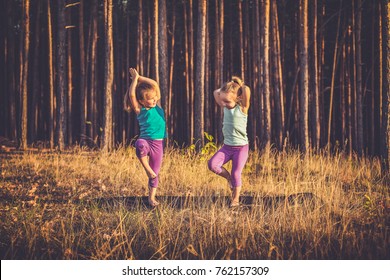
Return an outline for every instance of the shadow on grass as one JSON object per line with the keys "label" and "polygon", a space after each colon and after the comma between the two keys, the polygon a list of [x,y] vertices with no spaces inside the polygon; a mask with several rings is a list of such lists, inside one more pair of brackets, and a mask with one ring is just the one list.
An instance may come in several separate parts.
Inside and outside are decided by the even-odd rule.
{"label": "shadow on grass", "polygon": [[[240,196],[240,209],[250,209],[258,207],[261,207],[272,210],[282,205],[295,206],[303,206],[313,210],[314,208],[323,205],[322,201],[312,193],[308,192],[300,193],[288,195],[270,196]],[[169,207],[177,209],[194,208],[208,208],[212,206],[223,207],[229,207],[231,200],[229,196],[158,196],[157,198],[160,203],[160,207]],[[131,196],[129,197],[96,198],[91,200],[81,200],[77,202],[86,205],[93,205],[100,208],[111,209],[117,207],[125,207],[126,209],[133,210],[142,208],[151,209],[148,203],[148,196]]]}

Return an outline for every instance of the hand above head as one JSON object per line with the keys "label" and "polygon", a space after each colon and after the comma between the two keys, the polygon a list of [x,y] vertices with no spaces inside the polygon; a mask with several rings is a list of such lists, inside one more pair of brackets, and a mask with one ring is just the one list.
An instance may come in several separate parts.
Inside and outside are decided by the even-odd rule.
{"label": "hand above head", "polygon": [[139,75],[136,69],[134,68],[129,68],[129,72],[131,77],[133,81],[137,81],[139,77]]}

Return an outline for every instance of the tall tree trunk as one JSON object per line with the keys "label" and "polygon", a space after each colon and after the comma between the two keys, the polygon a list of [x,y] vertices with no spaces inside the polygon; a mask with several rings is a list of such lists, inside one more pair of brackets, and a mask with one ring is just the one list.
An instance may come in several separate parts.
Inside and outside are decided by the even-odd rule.
{"label": "tall tree trunk", "polygon": [[262,72],[263,64],[262,66],[261,37],[261,32],[260,5],[259,0],[256,0],[254,8],[255,8],[255,37],[255,56],[256,58],[254,62],[255,63],[254,67],[255,75],[255,83],[253,95],[253,108],[257,108],[252,110],[253,136],[254,134],[254,150],[257,151],[258,147],[258,139],[262,139],[263,133],[262,135],[263,127],[262,123],[264,119],[263,116],[263,105],[261,92],[262,82]]}
{"label": "tall tree trunk", "polygon": [[239,31],[239,38],[240,46],[239,44],[240,62],[240,75],[243,81],[245,81],[245,69],[244,50],[244,40],[243,35],[244,37],[243,24],[243,18],[242,5],[242,1],[238,1],[238,11]]}
{"label": "tall tree trunk", "polygon": [[153,78],[158,82],[156,83],[160,83],[159,78],[159,42],[159,32],[158,28],[159,28],[158,22],[159,18],[158,0],[154,0],[153,5],[153,45],[151,48],[153,52],[153,56],[152,58],[154,62],[152,66],[152,78]]}
{"label": "tall tree trunk", "polygon": [[[8,97],[4,94],[7,90],[8,80],[7,82],[8,75],[7,70],[7,61],[8,51],[7,42],[8,36],[7,32],[8,24],[6,15],[8,11],[9,1],[5,1],[1,10],[0,11],[0,51],[0,68],[0,88],[3,88],[0,92],[0,104],[8,104]],[[0,122],[0,137],[3,136],[7,137],[8,124],[4,122]],[[4,110],[0,106],[0,119],[3,120],[8,119],[7,113],[7,106],[4,106]],[[1,151],[1,144],[0,149]]]}
{"label": "tall tree trunk", "polygon": [[[205,82],[205,87],[204,92],[205,90],[204,105],[204,130],[209,133],[210,133],[211,128],[210,107],[210,102],[212,94],[208,94],[211,93],[210,86],[210,76],[211,78],[210,69],[211,69],[210,62],[210,30],[208,25],[207,23],[206,25],[206,36],[205,41],[206,39],[205,48]],[[208,23],[209,22],[208,17],[209,19],[209,10],[210,10],[207,6],[206,11],[206,22]]]}
{"label": "tall tree trunk", "polygon": [[87,85],[86,80],[85,54],[84,30],[84,0],[80,0],[79,11],[78,25],[79,31],[79,43],[80,65],[80,104],[79,102],[80,119],[79,123],[80,125],[80,132],[79,141],[82,146],[85,144],[86,130],[86,110],[87,112],[86,93],[87,90],[86,85]]}
{"label": "tall tree trunk", "polygon": [[[159,74],[160,88],[162,97],[161,101],[165,112],[168,113],[168,58],[167,35],[167,31],[166,8],[166,0],[158,0],[159,13],[158,11],[159,25],[158,31],[159,37],[158,42],[159,42],[158,46],[159,52],[158,50],[159,58]],[[167,115],[168,123],[171,116]]]}
{"label": "tall tree trunk", "polygon": [[[319,40],[318,49],[318,72],[319,82],[318,80],[319,88],[319,112],[318,110],[319,118],[319,123],[322,128],[321,132],[319,136],[319,140],[320,146],[326,145],[325,133],[324,133],[326,126],[324,115],[324,99],[325,85],[324,81],[325,71],[324,72],[325,64],[325,32],[323,28],[318,28],[318,42]],[[320,12],[318,16],[319,21],[318,26],[323,26],[326,12],[325,5],[324,1],[320,1]]]}
{"label": "tall tree trunk", "polygon": [[51,0],[47,0],[47,6],[48,28],[48,48],[49,52],[48,57],[49,61],[48,65],[49,71],[49,138],[50,148],[53,149],[54,147],[54,121],[55,117],[54,112],[55,105],[54,100],[54,81],[53,58],[53,44],[52,40],[53,36],[52,27],[51,4],[50,5]]}
{"label": "tall tree trunk", "polygon": [[265,117],[264,126],[265,126],[264,130],[265,136],[264,134],[265,148],[266,154],[268,154],[270,150],[271,142],[271,115],[270,92],[270,73],[269,69],[270,69],[269,59],[270,57],[269,53],[270,45],[269,47],[270,15],[270,0],[264,0],[264,16],[265,22],[263,28],[264,43],[263,50],[263,64],[264,62],[263,70],[264,92],[264,119]]}
{"label": "tall tree trunk", "polygon": [[23,0],[23,38],[22,59],[21,64],[22,68],[21,77],[21,85],[20,87],[22,99],[21,104],[21,133],[19,143],[19,147],[23,149],[27,149],[27,128],[28,128],[27,124],[28,96],[28,76],[29,58],[30,36],[30,0]]}
{"label": "tall tree trunk", "polygon": [[40,96],[40,92],[39,67],[40,63],[39,61],[40,39],[40,27],[41,5],[41,1],[38,1],[36,9],[36,16],[34,34],[34,49],[33,54],[34,52],[33,63],[33,71],[32,76],[33,74],[32,85],[32,92],[30,104],[29,124],[28,126],[29,136],[28,138],[34,143],[37,139],[39,122],[38,117],[40,108],[39,104]]}
{"label": "tall tree trunk", "polygon": [[331,80],[330,97],[329,112],[328,125],[327,146],[329,150],[331,146],[331,128],[333,113],[333,106],[334,92],[335,84],[336,68],[338,63],[339,51],[339,39],[340,25],[342,6],[342,1],[341,0],[338,15],[337,33],[336,35],[334,52],[333,59],[332,79]]}
{"label": "tall tree trunk", "polygon": [[88,109],[87,113],[88,119],[88,135],[90,139],[95,142],[96,131],[97,123],[96,115],[97,107],[96,103],[97,93],[96,94],[97,88],[97,52],[98,30],[98,24],[97,20],[98,16],[98,4],[94,1],[91,8],[90,25],[91,38],[90,43],[90,54],[88,55],[90,60],[89,66],[90,68],[89,82],[88,101]]}
{"label": "tall tree trunk", "polygon": [[357,151],[359,155],[362,155],[364,142],[363,137],[363,107],[362,100],[363,96],[362,81],[362,68],[361,45],[361,35],[362,21],[361,17],[362,9],[362,4],[361,0],[357,0],[356,13],[357,14],[356,21],[356,28],[353,30],[356,34],[356,73],[357,85],[356,92],[357,98],[356,102],[357,110]]}
{"label": "tall tree trunk", "polygon": [[[345,74],[347,66],[347,60],[348,62],[346,51],[346,45],[347,44],[343,43],[341,52],[342,56],[340,68],[339,78],[340,80],[340,104],[339,108],[341,117],[341,140],[342,148],[344,149],[347,137],[346,120],[346,98],[347,94],[346,93],[346,83]],[[344,27],[345,29],[345,24]]]}
{"label": "tall tree trunk", "polygon": [[383,32],[384,28],[383,23],[383,9],[382,5],[384,1],[378,1],[378,43],[379,63],[378,76],[379,80],[378,84],[379,84],[378,88],[379,96],[379,132],[380,140],[379,142],[380,146],[379,151],[381,155],[385,154],[382,148],[386,146],[386,138],[383,133],[384,129],[383,124],[383,95],[384,83],[383,76],[384,72],[383,49]]}
{"label": "tall tree trunk", "polygon": [[16,82],[16,75],[15,70],[16,66],[15,57],[16,50],[15,45],[15,33],[11,30],[14,26],[15,10],[13,6],[14,1],[9,1],[7,7],[7,26],[6,24],[7,32],[7,49],[6,61],[5,65],[7,88],[6,86],[7,92],[14,93],[9,95],[8,96],[8,124],[8,137],[12,140],[17,140],[17,126],[18,128],[17,120],[16,99],[17,95],[16,93],[17,89]]}
{"label": "tall tree trunk", "polygon": [[112,150],[113,146],[113,132],[112,111],[113,101],[112,103],[113,93],[112,94],[113,86],[114,69],[113,48],[113,4],[112,0],[104,0],[104,11],[105,33],[105,64],[104,99],[104,123],[102,139],[103,147],[103,151],[108,151]]}
{"label": "tall tree trunk", "polygon": [[[370,122],[371,120],[370,127],[370,152],[371,156],[376,154],[375,135],[376,137],[375,118],[375,91],[376,93],[375,84],[375,68],[376,64],[375,53],[375,44],[376,46],[375,40],[376,16],[376,11],[375,6],[372,7],[371,30],[371,37],[372,35],[371,44],[371,97]],[[376,2],[375,0],[374,3]]]}
{"label": "tall tree trunk", "polygon": [[356,140],[353,137],[353,115],[352,92],[351,71],[351,61],[350,63],[351,57],[351,46],[352,45],[348,44],[347,52],[348,64],[346,71],[347,94],[348,112],[348,153],[350,158],[352,157],[353,151],[353,142],[351,142]]}
{"label": "tall tree trunk", "polygon": [[[183,4],[184,24],[184,33],[185,55],[185,87],[186,91],[185,108],[185,112],[186,126],[190,128],[191,120],[191,116],[190,109],[191,105],[190,100],[190,74],[189,76],[190,68],[189,54],[189,50],[188,27],[188,22],[187,24],[188,19],[187,4],[186,6],[187,1],[183,1],[182,4]],[[188,131],[183,140],[187,142],[189,145],[192,142],[191,135]]]}
{"label": "tall tree trunk", "polygon": [[64,0],[60,0],[57,2],[58,30],[58,36],[56,57],[57,57],[56,61],[57,75],[56,84],[57,106],[57,125],[56,129],[57,141],[57,145],[60,150],[64,150],[66,143],[67,128],[66,119],[67,116],[66,111],[66,93],[65,89],[66,85],[66,63],[65,54],[66,46],[65,25],[66,27],[65,18],[65,4]]}
{"label": "tall tree trunk", "polygon": [[[67,142],[70,146],[73,141],[73,122],[72,118],[73,114],[73,71],[72,48],[72,32],[73,26],[66,26],[67,46],[67,85],[67,138]],[[71,12],[69,9],[66,16],[67,22],[71,22]]]}
{"label": "tall tree trunk", "polygon": [[390,28],[390,4],[389,0],[383,0],[382,4],[384,15],[383,14],[384,25],[383,40],[386,45],[385,49],[386,57],[386,64],[385,71],[386,75],[385,88],[386,95],[384,95],[383,114],[383,126],[384,128],[382,134],[383,139],[386,139],[385,143],[382,147],[382,151],[383,173],[388,175],[390,161],[390,34],[389,36]]}
{"label": "tall tree trunk", "polygon": [[143,34],[143,5],[142,0],[138,0],[138,26],[137,33],[138,31],[137,57],[137,68],[139,72],[140,73],[144,73],[144,69],[143,65],[144,63],[143,57],[144,59],[144,53]]}
{"label": "tall tree trunk", "polygon": [[195,142],[196,142],[203,146],[204,142],[204,136],[203,138],[204,130],[204,92],[205,84],[204,86],[205,74],[205,54],[206,32],[206,14],[207,4],[206,0],[199,0],[198,5],[198,17],[197,40],[197,55],[196,66],[195,89],[196,94],[195,105]]}
{"label": "tall tree trunk", "polygon": [[353,145],[353,150],[357,151],[358,149],[358,123],[357,118],[358,120],[357,113],[357,77],[356,56],[357,58],[356,51],[356,31],[355,33],[356,25],[356,10],[355,5],[356,7],[355,0],[353,1],[352,2],[352,53],[353,61],[352,65],[353,76],[352,74],[353,80],[353,89],[352,93],[353,105],[353,140],[354,138]]}
{"label": "tall tree trunk", "polygon": [[169,117],[168,127],[169,135],[173,136],[173,129],[174,121],[173,123],[174,118],[172,115],[173,90],[173,82],[175,51],[175,34],[176,16],[175,11],[176,13],[176,4],[174,0],[172,3],[172,13],[171,34],[171,47],[170,58],[169,79],[169,83],[168,104],[168,109],[167,113]]}
{"label": "tall tree trunk", "polygon": [[311,90],[310,90],[312,97],[312,107],[312,129],[311,129],[313,136],[313,142],[312,144],[315,150],[319,150],[320,146],[320,139],[321,125],[319,115],[320,106],[319,99],[319,93],[320,95],[319,86],[319,82],[318,59],[319,61],[318,53],[317,34],[318,18],[317,14],[318,4],[317,6],[318,0],[313,0],[312,3],[312,26],[311,30],[312,34],[312,51],[311,74]]}
{"label": "tall tree trunk", "polygon": [[190,144],[192,144],[194,139],[194,44],[193,40],[194,35],[193,32],[194,28],[193,17],[193,0],[189,0],[189,30],[188,28],[189,34],[189,77],[190,99],[190,109],[189,107],[190,115],[190,124],[189,128],[190,132]]}
{"label": "tall tree trunk", "polygon": [[281,58],[280,47],[280,38],[278,24],[278,16],[277,5],[276,1],[272,1],[272,24],[273,52],[274,50],[273,59],[274,86],[275,104],[275,118],[276,126],[275,124],[276,136],[276,140],[277,146],[280,150],[283,144],[284,126],[284,106],[283,79]]}
{"label": "tall tree trunk", "polygon": [[[221,87],[224,81],[224,39],[223,41],[224,35],[224,24],[225,26],[224,17],[224,0],[216,0],[216,9],[217,13],[216,20],[216,58],[216,71],[215,84],[215,88]],[[216,114],[215,122],[216,130],[215,128],[216,134],[216,141],[221,143],[223,139],[222,128],[222,111],[219,106],[215,106],[215,116]]]}
{"label": "tall tree trunk", "polygon": [[308,82],[309,78],[308,67],[308,0],[301,0],[300,7],[300,40],[299,38],[300,44],[300,90],[299,99],[300,113],[299,111],[300,119],[300,147],[304,153],[309,150],[308,123],[308,97],[309,87]]}

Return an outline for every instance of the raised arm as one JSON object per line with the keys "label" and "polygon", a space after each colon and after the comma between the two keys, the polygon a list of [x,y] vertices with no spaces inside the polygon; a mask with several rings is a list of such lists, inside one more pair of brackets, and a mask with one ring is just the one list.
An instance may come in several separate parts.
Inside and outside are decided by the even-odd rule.
{"label": "raised arm", "polygon": [[138,101],[136,97],[136,88],[138,81],[140,78],[139,74],[138,73],[135,68],[130,68],[129,71],[132,81],[130,86],[128,90],[128,93],[131,107],[135,112],[138,115],[140,113],[142,106]]}
{"label": "raised arm", "polygon": [[250,106],[250,98],[251,94],[250,89],[248,86],[244,85],[243,84],[242,89],[241,104],[241,108],[244,113],[247,114]]}

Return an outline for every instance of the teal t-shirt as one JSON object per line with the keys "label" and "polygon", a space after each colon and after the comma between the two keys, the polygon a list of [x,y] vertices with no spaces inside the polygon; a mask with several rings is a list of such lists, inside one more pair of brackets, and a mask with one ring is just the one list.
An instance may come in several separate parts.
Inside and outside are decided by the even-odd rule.
{"label": "teal t-shirt", "polygon": [[148,109],[143,107],[137,117],[139,123],[140,129],[140,134],[139,138],[153,140],[166,138],[166,125],[163,108],[156,106],[152,108]]}
{"label": "teal t-shirt", "polygon": [[242,112],[240,106],[238,105],[231,109],[224,107],[223,126],[222,131],[223,129],[224,144],[232,146],[242,146],[248,144],[247,129],[247,124],[248,116]]}

